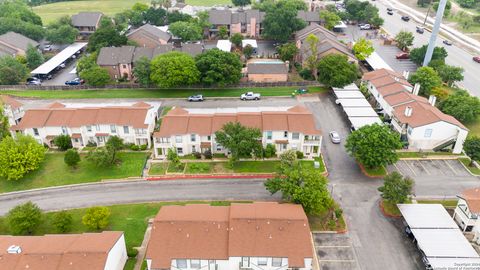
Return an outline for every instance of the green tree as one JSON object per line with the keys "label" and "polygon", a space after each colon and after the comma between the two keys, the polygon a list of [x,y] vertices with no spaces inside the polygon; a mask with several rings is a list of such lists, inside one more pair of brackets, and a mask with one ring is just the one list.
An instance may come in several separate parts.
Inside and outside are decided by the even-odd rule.
{"label": "green tree", "polygon": [[461,81],[465,78],[464,77],[463,75],[464,69],[461,67],[454,66],[448,65],[443,65],[439,66],[435,69],[443,82],[447,84],[448,86],[452,86],[454,82]]}
{"label": "green tree", "polygon": [[65,154],[64,159],[65,164],[66,164],[70,167],[76,167],[77,165],[80,161],[80,156],[78,152],[74,149],[68,149]]}
{"label": "green tree", "polygon": [[107,147],[99,147],[89,151],[86,157],[87,160],[92,164],[97,167],[102,168],[107,168],[112,166],[114,161],[112,148],[111,149]]}
{"label": "green tree", "polygon": [[0,176],[5,178],[8,180],[17,180],[21,178],[26,174],[39,168],[40,164],[43,160],[45,155],[45,148],[36,141],[33,137],[20,134],[16,134],[16,138],[6,137],[0,142]]}
{"label": "green tree", "polygon": [[91,54],[81,57],[77,62],[77,66],[76,68],[78,73],[80,74],[82,71],[87,70],[93,68],[97,66],[96,62],[97,58],[97,53],[91,53]]}
{"label": "green tree", "polygon": [[319,63],[318,56],[318,47],[319,39],[316,35],[312,34],[311,34],[306,37],[305,42],[307,43],[308,49],[308,56],[305,60],[305,66],[311,71],[314,78],[318,80],[318,71],[317,67]]}
{"label": "green tree", "polygon": [[[418,65],[422,65],[426,54],[427,46],[428,45],[424,45],[421,47],[412,49],[410,53],[410,59],[415,63]],[[431,61],[435,60],[444,61],[448,54],[444,47],[435,47],[433,51],[432,57]]]}
{"label": "green tree", "polygon": [[276,149],[275,145],[268,143],[270,144],[267,144],[264,150],[264,157],[266,158],[270,158],[276,156]]}
{"label": "green tree", "polygon": [[254,52],[254,51],[253,47],[249,44],[247,44],[243,49],[243,53],[246,58],[246,59],[250,59],[252,55]]}
{"label": "green tree", "polygon": [[463,123],[467,123],[474,122],[480,114],[480,100],[476,97],[470,95],[467,91],[463,90],[457,90],[443,101],[439,103],[439,107],[441,111],[454,117]]}
{"label": "green tree", "polygon": [[324,57],[319,61],[318,67],[319,75],[318,80],[322,83],[330,87],[342,87],[351,83],[358,78],[358,68],[356,64],[349,63],[347,56],[339,54],[332,54]]}
{"label": "green tree", "polygon": [[82,218],[82,223],[86,226],[91,230],[98,230],[105,229],[109,224],[109,218],[111,214],[110,209],[106,207],[102,207],[98,206],[96,207],[92,207],[88,209],[87,210],[85,214]]}
{"label": "green tree", "polygon": [[199,82],[200,77],[200,73],[196,66],[194,59],[188,54],[177,52],[165,53],[154,58],[151,63],[151,81],[161,87],[173,87],[187,85],[191,85]]}
{"label": "green tree", "polygon": [[71,19],[69,16],[64,16],[59,18],[59,19],[48,25],[46,33],[46,39],[51,42],[57,44],[69,44],[73,43],[78,35],[79,31],[72,26]]}
{"label": "green tree", "polygon": [[4,110],[4,105],[0,97],[0,141],[2,141],[2,139],[6,137],[10,137],[10,129],[9,120]]}
{"label": "green tree", "polygon": [[220,26],[218,31],[218,35],[220,39],[227,39],[228,37],[228,28],[227,30],[226,26]]}
{"label": "green tree", "polygon": [[88,51],[91,52],[99,51],[103,47],[116,47],[126,45],[128,40],[126,36],[120,33],[119,29],[116,29],[114,25],[110,24],[103,26],[101,26],[90,36],[87,48]]}
{"label": "green tree", "polygon": [[195,59],[197,68],[200,72],[200,80],[203,84],[210,85],[217,84],[222,86],[224,85],[237,83],[241,79],[241,74],[242,64],[237,54],[222,51],[218,49],[213,49],[199,55]]}
{"label": "green tree", "polygon": [[480,161],[480,137],[476,136],[469,136],[465,141],[463,147],[463,149],[466,155],[471,158],[470,166],[472,166],[474,161]]}
{"label": "green tree", "polygon": [[458,0],[456,1],[461,7],[466,8],[472,8],[477,4],[477,0]]}
{"label": "green tree", "polygon": [[65,233],[70,231],[72,227],[73,223],[73,220],[72,215],[65,211],[61,211],[56,213],[55,213],[53,217],[52,224],[55,228],[58,233]]}
{"label": "green tree", "polygon": [[169,148],[167,154],[167,160],[171,163],[172,163],[174,167],[178,167],[177,168],[181,166],[181,162],[179,157],[177,153],[174,148]]}
{"label": "green tree", "polygon": [[44,30],[42,26],[42,22],[40,17],[34,13],[32,9],[26,5],[25,1],[8,1],[0,1],[0,35],[10,31],[18,33],[26,36],[30,38],[38,41],[42,39],[44,35]]}
{"label": "green tree", "polygon": [[388,126],[376,124],[364,126],[357,130],[352,132],[347,138],[345,146],[348,153],[360,163],[368,168],[376,168],[394,163],[398,160],[398,156],[396,150],[402,146],[399,135],[391,130]]}
{"label": "green tree", "polygon": [[203,30],[200,26],[195,23],[191,22],[187,22],[179,21],[169,25],[169,30],[172,34],[173,35],[182,39],[182,41],[196,41],[202,39],[203,35]]}
{"label": "green tree", "polygon": [[238,6],[243,6],[241,7],[251,4],[251,0],[232,0],[233,5]]}
{"label": "green tree", "polygon": [[243,35],[240,33],[236,33],[231,36],[230,41],[237,47],[241,47],[242,45]]}
{"label": "green tree", "polygon": [[332,30],[341,20],[341,19],[335,12],[331,12],[327,10],[324,10],[320,11],[320,18],[325,21],[324,25],[326,29]]}
{"label": "green tree", "polygon": [[172,12],[168,12],[167,15],[167,22],[170,24],[180,21],[190,21],[193,19],[192,16],[189,15],[184,13],[180,13],[179,11],[174,11]]}
{"label": "green tree", "polygon": [[230,150],[231,154],[231,161],[237,161],[241,157],[251,157],[251,154],[261,152],[262,148],[261,141],[262,134],[258,128],[251,128],[243,126],[237,122],[230,122],[223,125],[221,130],[215,132],[215,137],[217,142],[225,148]]}
{"label": "green tree", "polygon": [[144,17],[145,21],[150,24],[158,26],[161,26],[166,24],[167,17],[167,13],[165,9],[161,8],[157,8],[151,7],[145,12]]}
{"label": "green tree", "polygon": [[26,52],[26,56],[27,64],[28,68],[32,69],[32,70],[39,66],[44,62],[44,58],[42,54],[38,51],[38,49],[29,44]]}
{"label": "green tree", "polygon": [[112,151],[112,164],[116,162],[116,153],[124,147],[123,139],[117,136],[110,136],[107,142],[106,143],[106,147]]}
{"label": "green tree", "polygon": [[372,25],[377,27],[383,25],[383,19],[379,16],[379,12],[377,7],[368,2],[364,1],[354,0],[344,0],[346,10],[348,14],[349,19],[352,20],[362,22],[367,22]]}
{"label": "green tree", "polygon": [[281,42],[287,42],[293,33],[305,27],[306,23],[301,19],[296,17],[299,10],[305,10],[306,8],[305,3],[300,3],[293,1],[278,1],[273,4],[274,7],[266,10],[266,14],[264,19],[263,24],[264,29],[262,35],[266,38],[275,40]]}
{"label": "green tree", "polygon": [[140,85],[145,86],[149,86],[151,83],[150,79],[151,71],[151,63],[150,61],[147,57],[143,56],[137,60],[134,65],[133,72],[133,74],[137,80]]}
{"label": "green tree", "polygon": [[414,37],[413,33],[408,31],[402,30],[395,36],[395,40],[397,44],[398,48],[399,48],[403,51],[409,50],[408,49],[409,47],[413,45]]}
{"label": "green tree", "polygon": [[280,45],[277,49],[279,56],[282,61],[293,61],[293,60],[295,56],[299,51],[299,49],[297,48],[295,43],[291,42],[292,43],[287,43]]}
{"label": "green tree", "polygon": [[374,48],[371,41],[367,40],[366,39],[362,37],[355,43],[353,47],[353,51],[358,60],[364,61],[367,58],[374,52]]}
{"label": "green tree", "polygon": [[18,205],[13,208],[9,211],[7,215],[7,219],[10,231],[13,235],[21,235],[32,234],[34,231],[40,224],[42,216],[42,212],[38,206],[30,201],[23,204]]}
{"label": "green tree", "polygon": [[419,94],[425,96],[429,96],[433,88],[440,86],[442,82],[441,79],[438,74],[433,68],[426,66],[427,67],[422,67],[418,68],[416,72],[412,75],[409,81],[413,84],[419,83],[420,85],[420,89]]}
{"label": "green tree", "polygon": [[26,66],[22,64],[14,58],[10,56],[0,57],[0,85],[13,85],[21,83],[27,78],[28,74],[28,70]]}
{"label": "green tree", "polygon": [[56,136],[54,139],[54,143],[61,151],[65,151],[73,147],[72,144],[71,137],[68,135],[61,134],[63,135]]}
{"label": "green tree", "polygon": [[[451,2],[449,1],[447,1],[444,12],[444,17],[448,17],[450,13],[452,6]],[[436,11],[437,11],[439,5],[439,1],[435,1],[432,6],[433,10]]]}
{"label": "green tree", "polygon": [[385,176],[384,181],[384,185],[377,189],[381,192],[381,196],[384,200],[393,204],[399,204],[408,202],[408,197],[412,192],[414,181],[408,177],[404,177],[399,173],[395,171]]}
{"label": "green tree", "polygon": [[93,86],[103,86],[107,85],[110,81],[110,76],[107,70],[97,65],[95,65],[95,66],[89,69],[84,70],[80,72],[80,77],[85,80],[86,84]]}

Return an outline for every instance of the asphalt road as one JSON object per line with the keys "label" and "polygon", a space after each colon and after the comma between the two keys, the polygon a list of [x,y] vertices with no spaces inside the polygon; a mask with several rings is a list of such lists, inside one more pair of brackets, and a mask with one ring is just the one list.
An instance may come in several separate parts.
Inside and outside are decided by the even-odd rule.
{"label": "asphalt road", "polygon": [[[441,36],[437,38],[436,45],[445,47],[448,53],[446,63],[450,65],[460,66],[464,68],[464,80],[458,83],[458,85],[467,89],[472,95],[480,96],[480,88],[478,87],[480,84],[480,64],[473,61],[472,59],[473,55],[459,47],[454,45],[450,46],[445,45],[441,42],[445,39]],[[408,23],[400,19],[402,15],[395,10],[395,6],[392,6],[384,0],[372,2],[370,2],[378,7],[381,17],[384,18],[384,23],[383,28],[386,29],[393,37],[402,30],[407,30],[415,34],[414,47],[419,47],[429,43],[430,36],[430,32],[426,31],[422,35],[415,32],[417,23],[411,19]],[[387,7],[394,7],[394,15],[387,15]]]}

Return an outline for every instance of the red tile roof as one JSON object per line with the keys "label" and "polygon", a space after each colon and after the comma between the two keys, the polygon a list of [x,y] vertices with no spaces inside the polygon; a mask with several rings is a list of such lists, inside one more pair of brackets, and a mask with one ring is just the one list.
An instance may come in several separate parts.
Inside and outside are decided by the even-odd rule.
{"label": "red tile roof", "polygon": [[299,132],[312,135],[322,133],[316,128],[314,119],[312,113],[302,106],[296,106],[284,111],[243,112],[235,113],[194,114],[187,113],[189,112],[182,108],[174,108],[164,116],[160,130],[153,135],[156,137],[169,137],[173,135],[192,134],[209,135],[221,129],[223,125],[229,122],[238,122],[245,126],[258,128],[263,131],[282,131]]}
{"label": "red tile roof", "polygon": [[12,109],[16,109],[22,107],[23,105],[22,103],[11,97],[7,95],[0,95],[0,104],[5,103],[3,104],[8,104]]}
{"label": "red tile roof", "polygon": [[155,219],[147,251],[146,258],[152,260],[152,268],[170,268],[172,259],[207,259],[226,260],[230,257],[240,257],[244,256],[259,257],[288,257],[289,267],[304,267],[304,258],[313,258],[313,248],[308,220],[300,205],[271,203],[255,203],[251,204],[233,204],[229,206],[192,205],[180,206],[163,206]]}
{"label": "red tile roof", "polygon": [[480,213],[480,188],[471,188],[473,189],[468,189],[463,191],[461,195],[459,197],[465,200],[466,201],[470,212],[475,213]]}

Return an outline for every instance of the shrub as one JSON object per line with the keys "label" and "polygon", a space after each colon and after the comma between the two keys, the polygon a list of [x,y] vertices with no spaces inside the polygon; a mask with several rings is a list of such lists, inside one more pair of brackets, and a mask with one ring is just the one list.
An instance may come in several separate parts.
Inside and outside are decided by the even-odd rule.
{"label": "shrub", "polygon": [[336,208],[335,211],[335,216],[338,220],[339,219],[342,217],[343,211],[341,208]]}
{"label": "shrub", "polygon": [[37,228],[41,221],[42,213],[39,207],[35,204],[29,201],[29,202],[19,205],[10,210],[7,215],[7,219],[10,230],[14,235],[20,235],[31,234]]}
{"label": "shrub", "polygon": [[60,211],[62,212],[57,212],[53,217],[52,223],[53,225],[59,233],[65,233],[71,230],[73,221],[71,214],[65,211]]}
{"label": "shrub", "polygon": [[134,151],[139,151],[140,149],[138,145],[132,144],[130,147],[131,150]]}
{"label": "shrub", "polygon": [[71,137],[68,135],[60,135],[54,138],[54,143],[61,151],[65,151],[73,147],[72,144]]}
{"label": "shrub", "polygon": [[197,159],[201,159],[201,153],[199,152],[193,152],[192,155]]}
{"label": "shrub", "polygon": [[144,145],[140,145],[139,149],[142,151],[145,151],[147,149],[148,145],[146,144],[142,144]]}
{"label": "shrub", "polygon": [[300,151],[296,151],[297,160],[298,159],[303,159],[304,157],[304,153]]}
{"label": "shrub", "polygon": [[80,161],[80,156],[76,150],[74,149],[68,149],[64,157],[64,161],[67,165],[71,167],[75,167]]}
{"label": "shrub", "polygon": [[87,209],[86,213],[82,218],[82,223],[90,229],[93,230],[98,230],[103,229],[107,227],[109,223],[109,218],[111,214],[110,210],[106,207],[93,207],[88,209]]}
{"label": "shrub", "polygon": [[93,141],[88,141],[87,145],[85,146],[90,147],[97,147],[97,143]]}
{"label": "shrub", "polygon": [[206,150],[203,154],[206,160],[207,159],[212,159],[212,154],[211,150]]}
{"label": "shrub", "polygon": [[264,151],[264,155],[266,158],[270,158],[275,156],[276,154],[276,149],[274,145],[272,144],[267,144]]}
{"label": "shrub", "polygon": [[303,79],[308,80],[314,80],[314,78],[312,74],[312,71],[310,69],[306,68],[302,68],[299,72],[299,74]]}
{"label": "shrub", "polygon": [[125,148],[123,149],[131,149],[133,145],[136,145],[133,143],[124,143],[123,147]]}

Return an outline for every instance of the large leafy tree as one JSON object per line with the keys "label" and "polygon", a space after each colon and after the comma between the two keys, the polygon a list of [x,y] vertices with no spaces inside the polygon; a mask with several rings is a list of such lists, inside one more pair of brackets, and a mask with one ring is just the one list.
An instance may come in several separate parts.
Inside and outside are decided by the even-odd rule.
{"label": "large leafy tree", "polygon": [[168,12],[167,15],[167,22],[170,24],[172,24],[179,21],[192,21],[192,16],[188,14],[179,12],[180,11],[175,11],[171,12]]}
{"label": "large leafy tree", "polygon": [[86,158],[90,163],[97,167],[102,168],[107,168],[112,166],[114,161],[113,152],[111,148],[107,147],[98,147],[98,148],[90,150],[87,155]]}
{"label": "large leafy tree", "polygon": [[13,85],[21,83],[27,78],[28,74],[28,70],[26,66],[18,61],[14,58],[10,56],[0,57],[0,84],[5,85]]}
{"label": "large leafy tree", "polygon": [[414,37],[413,33],[408,31],[402,30],[395,36],[395,40],[397,44],[398,48],[399,48],[404,51],[408,49],[409,47],[413,45]]}
{"label": "large leafy tree", "polygon": [[261,143],[261,139],[262,135],[260,130],[257,128],[251,128],[243,126],[237,122],[229,122],[224,125],[221,130],[215,132],[215,140],[226,149],[230,150],[231,154],[231,161],[235,161],[242,157],[250,157],[253,153],[257,156],[261,153],[263,149]]}
{"label": "large leafy tree", "polygon": [[144,56],[140,58],[134,63],[133,74],[137,80],[140,85],[144,86],[149,86],[151,83],[150,77],[151,73],[151,61],[146,57]]}
{"label": "large leafy tree", "polygon": [[124,147],[123,139],[117,136],[111,136],[106,143],[106,147],[112,152],[112,158],[111,162],[112,164],[116,162],[116,153]]}
{"label": "large leafy tree", "polygon": [[331,54],[324,57],[319,61],[318,66],[318,73],[319,71],[318,80],[327,86],[332,87],[342,87],[351,83],[357,79],[358,75],[358,69],[357,64],[349,63],[347,56],[339,54]]}
{"label": "large leafy tree", "polygon": [[243,36],[241,33],[236,33],[231,36],[230,41],[237,47],[241,47],[242,44]]}
{"label": "large leafy tree", "polygon": [[463,147],[465,154],[471,159],[471,163],[470,165],[475,161],[480,161],[480,137],[476,136],[469,136],[465,141]]}
{"label": "large leafy tree", "polygon": [[144,17],[145,21],[150,24],[158,26],[161,26],[166,24],[167,17],[167,13],[165,9],[161,8],[157,8],[151,7],[145,12]]}
{"label": "large leafy tree", "polygon": [[64,16],[53,22],[48,25],[46,35],[46,39],[51,42],[57,44],[70,44],[74,42],[78,34],[78,30],[72,26],[70,17]]}
{"label": "large leafy tree", "polygon": [[306,213],[311,214],[318,214],[324,212],[333,206],[333,201],[327,189],[327,179],[317,170],[311,167],[303,167],[301,163],[297,161],[295,151],[290,150],[280,155],[281,165],[277,173],[274,178],[268,179],[265,183],[266,188],[272,195],[280,191],[284,200],[302,205]]}
{"label": "large leafy tree", "polygon": [[194,59],[188,54],[177,52],[165,53],[154,58],[151,63],[151,81],[161,87],[173,87],[187,85],[191,85],[199,82],[200,77],[200,73],[196,66]]}
{"label": "large leafy tree", "polygon": [[96,207],[92,207],[88,209],[87,210],[85,214],[82,218],[82,223],[90,229],[93,230],[98,230],[106,228],[109,224],[109,218],[111,214],[110,209],[106,207],[102,207],[98,206]]}
{"label": "large leafy tree", "polygon": [[77,73],[81,73],[82,71],[90,69],[97,66],[96,62],[97,58],[97,53],[95,52],[88,55],[86,55],[80,58],[77,63]]}
{"label": "large leafy tree", "polygon": [[9,122],[9,120],[4,110],[4,105],[0,98],[0,140],[1,142],[3,138],[8,137],[10,136],[10,132],[9,127],[10,127]]}
{"label": "large leafy tree", "polygon": [[53,217],[52,224],[59,233],[65,233],[71,230],[73,224],[73,220],[72,215],[65,211],[61,211],[56,213],[55,213]]}
{"label": "large leafy tree", "polygon": [[120,33],[119,29],[117,29],[114,25],[110,23],[99,27],[94,33],[90,36],[87,49],[89,52],[93,52],[98,51],[103,47],[109,47],[113,46],[115,47],[119,46],[126,45],[128,40],[126,36]]}
{"label": "large leafy tree", "polygon": [[[412,49],[410,53],[410,58],[412,61],[418,65],[422,65],[425,57],[428,45],[424,45],[421,47]],[[435,47],[433,51],[432,58],[431,60],[439,60],[444,62],[445,58],[449,55],[448,54],[444,47]]]}
{"label": "large leafy tree", "polygon": [[358,39],[352,48],[355,55],[359,60],[363,61],[367,58],[374,52],[374,48],[372,42],[362,37],[363,38]]}
{"label": "large leafy tree", "polygon": [[62,134],[63,135],[56,136],[54,140],[54,144],[62,151],[65,151],[72,148],[72,141],[70,136]]}
{"label": "large leafy tree", "polygon": [[196,65],[201,74],[200,77],[201,82],[207,85],[217,84],[220,85],[232,84],[236,83],[240,80],[241,76],[242,63],[237,55],[233,53],[227,52],[222,51],[218,49],[213,49],[197,56],[195,60],[196,61]]}
{"label": "large leafy tree", "polygon": [[10,210],[7,215],[7,219],[10,230],[14,235],[21,235],[32,234],[39,225],[42,217],[42,213],[39,207],[35,204],[29,201],[23,204],[18,205]]}
{"label": "large leafy tree", "polygon": [[287,43],[280,45],[277,49],[279,56],[282,61],[292,61],[297,53],[299,52],[299,49],[297,48],[295,43],[291,42],[292,43]]}
{"label": "large leafy tree", "polygon": [[463,73],[464,69],[461,67],[454,66],[450,65],[441,65],[436,68],[437,73],[440,77],[444,83],[445,83],[449,86],[452,86],[454,82],[461,81],[464,79]]}
{"label": "large leafy tree", "polygon": [[203,35],[203,30],[200,26],[193,22],[189,22],[179,21],[169,25],[169,30],[171,34],[182,39],[182,41],[196,41],[202,39]]}
{"label": "large leafy tree", "polygon": [[408,200],[408,196],[412,193],[412,189],[415,181],[408,177],[404,177],[399,173],[395,171],[385,176],[384,181],[384,185],[378,188],[381,193],[381,197],[386,201],[393,204],[406,203]]}
{"label": "large leafy tree", "polygon": [[45,148],[36,141],[33,137],[20,134],[16,134],[16,139],[9,137],[4,138],[0,143],[0,176],[9,180],[17,180],[23,177],[27,173],[38,169],[45,156]]}
{"label": "large leafy tree", "polygon": [[398,160],[398,156],[396,152],[402,145],[399,135],[391,130],[388,126],[376,124],[364,126],[357,130],[352,132],[347,138],[345,146],[348,153],[363,165],[369,168],[375,168],[386,165],[392,164]]}
{"label": "large leafy tree", "polygon": [[34,47],[29,44],[26,53],[26,59],[28,68],[33,69],[34,69],[39,66],[44,62],[44,58],[42,54],[38,51],[38,49]]}
{"label": "large leafy tree", "polygon": [[440,86],[442,82],[440,77],[436,71],[432,68],[427,66],[425,67],[420,67],[411,77],[409,81],[413,84],[419,83],[420,85],[420,89],[419,93],[424,96],[429,96],[433,88]]}
{"label": "large leafy tree", "polygon": [[94,66],[88,69],[84,70],[79,73],[81,78],[85,80],[86,84],[93,86],[103,86],[107,85],[110,81],[110,76],[107,70],[95,64]]}
{"label": "large leafy tree", "polygon": [[38,41],[42,39],[44,35],[44,30],[42,27],[42,23],[41,19],[38,15],[34,13],[32,9],[26,5],[25,1],[0,1],[0,35],[10,31],[16,32]]}
{"label": "large leafy tree", "polygon": [[291,36],[294,32],[299,30],[305,27],[306,23],[302,20],[297,17],[297,11],[306,9],[305,3],[301,4],[295,1],[282,0],[284,1],[278,1],[273,4],[274,8],[267,8],[266,13],[263,23],[264,28],[263,32],[263,36],[266,38],[276,40],[282,42],[286,42]]}
{"label": "large leafy tree", "polygon": [[354,0],[345,0],[345,5],[346,11],[348,14],[349,19],[354,20],[361,22],[367,22],[377,27],[383,25],[383,19],[379,16],[379,12],[377,7],[368,2],[364,1]]}
{"label": "large leafy tree", "polygon": [[475,121],[480,114],[480,100],[476,97],[470,95],[467,91],[463,90],[457,90],[443,101],[439,103],[439,107],[441,111],[454,117],[458,120],[462,122],[467,123]]}
{"label": "large leafy tree", "polygon": [[477,3],[477,1],[475,0],[458,0],[456,1],[461,7],[468,8],[473,8]]}
{"label": "large leafy tree", "polygon": [[311,34],[306,37],[305,41],[308,47],[308,56],[305,60],[305,64],[307,68],[311,71],[314,78],[317,79],[318,77],[318,71],[317,67],[319,63],[318,57],[318,47],[319,39],[316,35],[312,34]]}
{"label": "large leafy tree", "polygon": [[325,23],[325,28],[332,30],[341,20],[341,18],[334,12],[332,12],[327,10],[323,10],[321,11],[320,12],[320,17]]}

